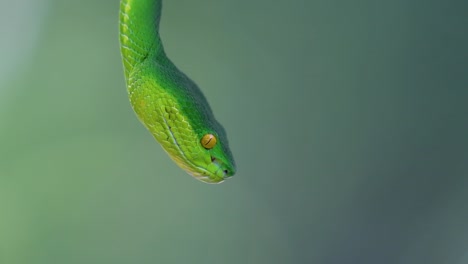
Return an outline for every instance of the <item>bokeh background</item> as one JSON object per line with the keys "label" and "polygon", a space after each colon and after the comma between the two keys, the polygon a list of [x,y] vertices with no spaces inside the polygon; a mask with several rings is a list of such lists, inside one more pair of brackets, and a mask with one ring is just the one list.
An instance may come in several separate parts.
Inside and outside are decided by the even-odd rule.
{"label": "bokeh background", "polygon": [[234,178],[220,185],[207,185],[193,179],[176,166],[137,120],[128,102],[118,47],[118,1],[72,0],[0,0],[0,264],[99,263],[337,263],[424,263],[467,264],[468,260],[468,67],[467,1],[370,1],[292,0],[288,1],[244,0],[164,1],[161,34],[168,54],[176,64],[199,84],[227,133],[239,169]]}

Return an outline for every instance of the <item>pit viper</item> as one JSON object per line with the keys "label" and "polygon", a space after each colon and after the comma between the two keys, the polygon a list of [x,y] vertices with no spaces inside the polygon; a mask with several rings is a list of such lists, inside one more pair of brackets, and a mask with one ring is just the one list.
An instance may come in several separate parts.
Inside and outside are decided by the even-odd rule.
{"label": "pit viper", "polygon": [[165,53],[159,33],[159,25],[161,14],[162,0],[120,0],[119,22],[120,48],[128,94],[131,105],[138,118],[172,159],[183,169],[195,178],[207,183],[219,183],[235,174],[236,168],[232,154],[230,150],[225,130],[216,119],[205,97],[197,85],[186,75],[175,66]]}

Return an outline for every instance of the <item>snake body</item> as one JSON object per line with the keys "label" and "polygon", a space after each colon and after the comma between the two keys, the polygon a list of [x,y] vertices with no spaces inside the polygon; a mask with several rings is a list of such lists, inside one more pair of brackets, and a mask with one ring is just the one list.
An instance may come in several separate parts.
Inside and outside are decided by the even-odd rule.
{"label": "snake body", "polygon": [[180,167],[199,180],[209,183],[218,183],[235,174],[235,164],[229,147],[225,130],[215,118],[206,99],[196,84],[177,68],[165,54],[159,34],[159,24],[161,12],[161,0],[120,0],[120,46],[128,94],[132,107],[139,119],[169,155]]}

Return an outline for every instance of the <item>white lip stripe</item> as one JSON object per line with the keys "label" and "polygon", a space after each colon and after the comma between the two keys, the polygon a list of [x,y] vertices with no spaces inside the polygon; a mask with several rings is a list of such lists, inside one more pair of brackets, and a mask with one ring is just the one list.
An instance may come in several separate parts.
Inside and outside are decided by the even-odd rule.
{"label": "white lip stripe", "polygon": [[[198,169],[203,172],[209,174],[209,172],[205,169],[194,164],[189,160],[188,159],[178,143],[171,129],[168,124],[166,119],[162,113],[160,113],[163,118],[166,128],[170,133],[171,139],[172,137],[173,142],[177,148],[183,159],[186,163],[197,169]],[[195,177],[196,177],[195,173],[199,174],[197,176],[201,176],[204,175],[199,172],[189,171],[188,169],[190,168],[184,168],[188,173]],[[172,155],[168,153],[171,158],[172,158]],[[203,176],[207,176],[209,175],[205,175]]]}

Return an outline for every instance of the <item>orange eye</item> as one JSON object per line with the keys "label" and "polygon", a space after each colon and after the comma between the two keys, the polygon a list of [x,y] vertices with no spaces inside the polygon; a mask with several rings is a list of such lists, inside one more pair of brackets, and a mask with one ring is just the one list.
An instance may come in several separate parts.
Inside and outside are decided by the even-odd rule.
{"label": "orange eye", "polygon": [[216,137],[212,134],[205,134],[201,140],[201,143],[204,148],[209,149],[213,148],[215,146],[217,142]]}

